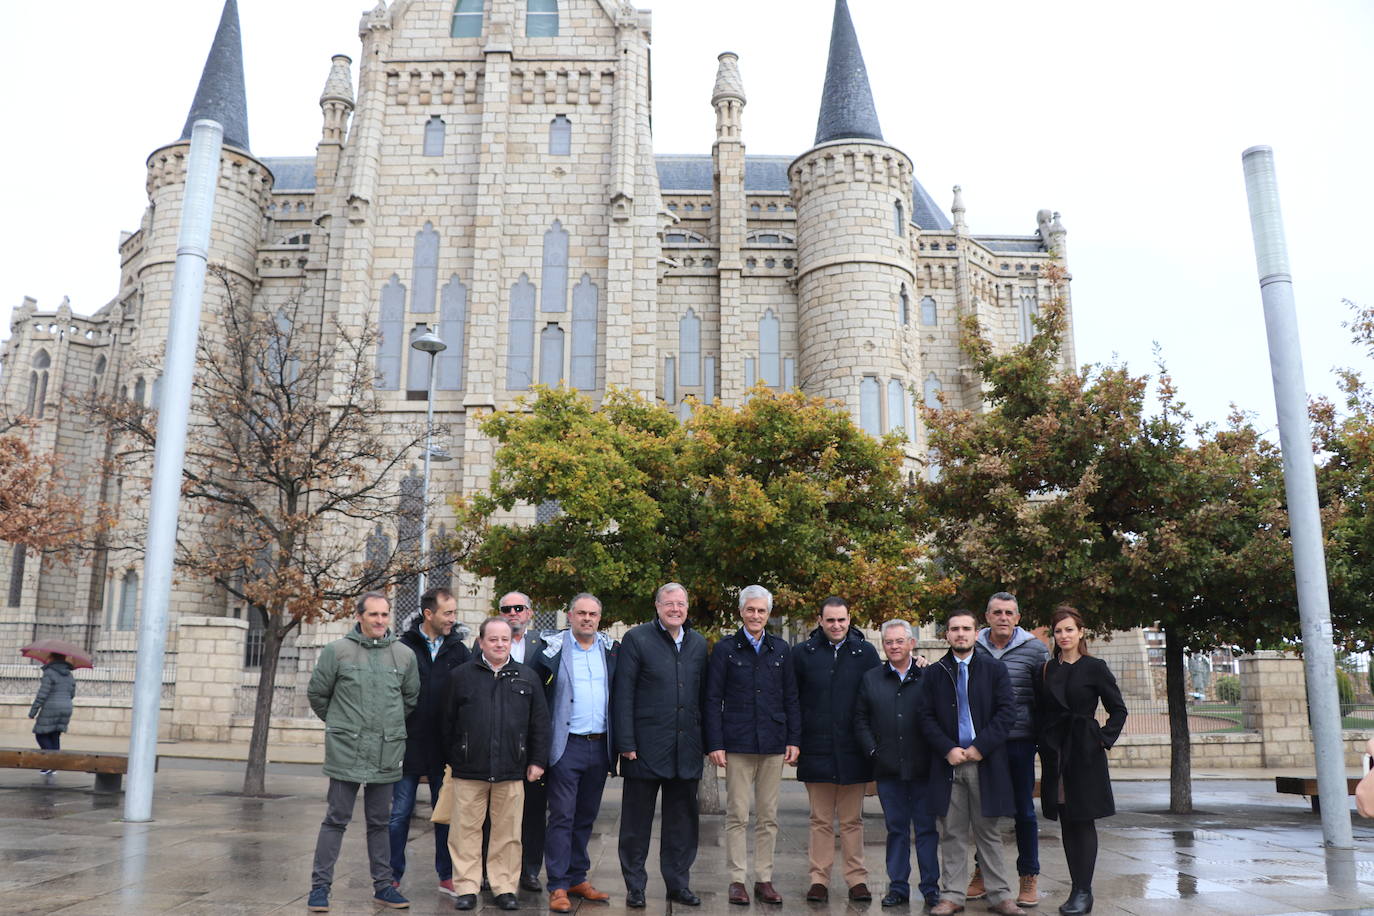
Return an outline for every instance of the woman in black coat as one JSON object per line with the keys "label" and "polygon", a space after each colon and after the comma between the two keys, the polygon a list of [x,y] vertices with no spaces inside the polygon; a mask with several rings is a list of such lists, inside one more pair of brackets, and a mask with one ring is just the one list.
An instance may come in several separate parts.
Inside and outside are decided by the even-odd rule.
{"label": "woman in black coat", "polygon": [[[1118,739],[1128,714],[1115,678],[1104,661],[1087,654],[1083,617],[1073,608],[1060,605],[1052,614],[1053,658],[1046,664],[1040,696],[1040,748],[1042,756],[1041,802],[1044,818],[1061,820],[1062,842],[1072,882],[1071,896],[1058,910],[1067,916],[1090,913],[1093,907],[1092,882],[1098,848],[1095,819],[1115,814],[1106,752]],[[1109,714],[1105,725],[1099,725],[1096,718],[1099,701]]]}

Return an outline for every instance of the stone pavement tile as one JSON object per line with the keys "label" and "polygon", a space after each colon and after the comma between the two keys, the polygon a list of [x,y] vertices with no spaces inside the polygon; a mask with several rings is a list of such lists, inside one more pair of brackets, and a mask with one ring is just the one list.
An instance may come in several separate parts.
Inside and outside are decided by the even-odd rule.
{"label": "stone pavement tile", "polygon": [[149,893],[141,891],[128,893],[118,891],[95,896],[61,909],[50,911],[55,916],[78,916],[104,914],[111,916],[137,916],[148,913],[165,913],[198,898],[199,894],[183,893]]}

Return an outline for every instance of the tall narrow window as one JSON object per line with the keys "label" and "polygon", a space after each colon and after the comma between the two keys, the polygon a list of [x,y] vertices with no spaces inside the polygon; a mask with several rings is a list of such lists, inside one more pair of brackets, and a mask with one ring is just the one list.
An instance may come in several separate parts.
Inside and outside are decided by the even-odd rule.
{"label": "tall narrow window", "polygon": [[425,125],[422,155],[428,157],[441,157],[444,152],[446,124],[439,115],[432,115]]}
{"label": "tall narrow window", "polygon": [[154,379],[152,383],[151,400],[151,408],[161,411],[161,399],[163,384],[163,376],[160,372]]}
{"label": "tall narrow window", "polygon": [[[407,347],[407,366],[406,387],[409,396],[422,399],[427,396],[429,385],[430,364],[434,356],[428,353],[415,349],[413,345]],[[409,343],[412,344],[429,330],[425,324],[415,324],[409,334]]]}
{"label": "tall narrow window", "polygon": [[97,360],[91,382],[92,391],[97,391],[107,366],[107,361],[106,357],[102,355]]}
{"label": "tall narrow window", "polygon": [[1020,323],[1020,343],[1029,343],[1036,331],[1033,319],[1038,316],[1038,300],[1036,287],[1022,287],[1020,291],[1020,307],[1019,311]]}
{"label": "tall narrow window", "polygon": [[46,404],[46,393],[51,362],[51,358],[46,350],[39,350],[32,359],[32,368],[27,399],[26,415],[39,419],[44,416]]}
{"label": "tall narrow window", "polygon": [[928,295],[922,298],[920,305],[921,319],[921,323],[926,326],[934,326],[938,324],[938,308],[935,299]]}
{"label": "tall narrow window", "polygon": [[926,408],[934,410],[941,409],[940,397],[942,390],[942,384],[937,375],[932,371],[925,380],[923,387],[923,402]]}
{"label": "tall narrow window", "polygon": [[893,213],[894,211],[894,231],[899,236],[905,236],[906,221],[903,203],[899,200],[894,202]]}
{"label": "tall narrow window", "polygon": [[145,406],[145,401],[147,393],[147,384],[146,380],[143,376],[139,376],[136,381],[134,389],[134,401],[141,406]]}
{"label": "tall narrow window", "polygon": [[599,309],[598,290],[587,274],[583,274],[579,283],[574,287],[572,295],[572,331],[570,373],[572,387],[586,391],[596,389],[596,373],[598,314]]}
{"label": "tall narrow window", "polygon": [[876,438],[882,434],[881,425],[881,393],[880,382],[876,377],[863,376],[860,383],[860,427],[867,433]]}
{"label": "tall narrow window", "polygon": [[906,427],[908,438],[911,443],[915,445],[917,441],[917,436],[915,406],[913,397],[907,396],[905,399]]}
{"label": "tall narrow window", "polygon": [[795,371],[796,365],[796,359],[790,357],[783,360],[783,389],[790,391],[796,387]]}
{"label": "tall narrow window", "polygon": [[905,428],[905,422],[906,410],[904,405],[906,400],[905,389],[901,381],[897,379],[889,379],[887,386],[887,425],[889,431]]}
{"label": "tall narrow window", "polygon": [[539,383],[550,388],[560,387],[563,379],[563,367],[564,333],[558,324],[550,322],[540,333],[540,360]]}
{"label": "tall narrow window", "polygon": [[663,400],[669,404],[673,404],[677,402],[676,367],[676,359],[669,355],[664,362],[663,393]]}
{"label": "tall narrow window", "polygon": [[898,309],[900,326],[904,327],[910,324],[910,302],[908,293],[904,284],[900,287]]}
{"label": "tall narrow window", "polygon": [[116,630],[130,630],[134,628],[137,615],[139,576],[134,570],[128,570],[123,578],[121,585]]}
{"label": "tall narrow window", "polygon": [[12,608],[19,607],[22,599],[23,583],[26,561],[26,549],[24,545],[14,544],[12,553],[9,586],[8,591],[8,606]]}
{"label": "tall narrow window", "polygon": [[550,124],[549,139],[549,155],[566,156],[571,155],[571,136],[572,128],[571,121],[562,114],[556,116]]}
{"label": "tall narrow window", "polygon": [[428,314],[434,311],[437,288],[437,273],[439,249],[439,235],[433,228],[432,223],[427,221],[415,237],[413,260],[411,312],[418,314]]}
{"label": "tall narrow window", "polygon": [[679,321],[679,354],[681,361],[679,372],[679,378],[682,385],[695,387],[701,385],[701,322],[693,309],[689,308]]}
{"label": "tall narrow window", "polygon": [[555,220],[544,236],[542,267],[542,285],[541,312],[564,312],[566,308],[568,276],[568,253],[569,237],[559,221]]}
{"label": "tall narrow window", "polygon": [[392,274],[389,281],[382,289],[381,294],[376,388],[383,390],[396,390],[400,388],[402,351],[405,343],[404,320],[406,288],[399,280],[397,274]]}
{"label": "tall narrow window", "polygon": [[703,403],[709,404],[713,402],[716,396],[716,358],[709,356],[704,358],[703,399]]}
{"label": "tall narrow window", "polygon": [[768,387],[777,388],[781,385],[780,370],[780,321],[770,308],[764,314],[759,323],[760,356],[759,375]]}
{"label": "tall narrow window", "polygon": [[534,321],[536,291],[534,285],[530,283],[526,274],[521,273],[518,282],[511,288],[506,390],[524,390],[529,388],[533,379]]}
{"label": "tall narrow window", "polygon": [[482,27],[484,0],[457,0],[451,26],[451,37],[459,38],[474,37],[480,37],[482,33]]}
{"label": "tall narrow window", "polygon": [[557,0],[527,0],[526,23],[526,37],[556,37],[559,33],[559,16]]}
{"label": "tall narrow window", "polygon": [[455,273],[443,288],[440,295],[440,313],[439,336],[448,347],[438,355],[438,363],[436,385],[437,390],[463,390],[463,364],[465,352],[465,339],[467,290]]}
{"label": "tall narrow window", "polygon": [[756,359],[747,357],[744,361],[744,376],[745,388],[753,388],[759,381],[756,365]]}

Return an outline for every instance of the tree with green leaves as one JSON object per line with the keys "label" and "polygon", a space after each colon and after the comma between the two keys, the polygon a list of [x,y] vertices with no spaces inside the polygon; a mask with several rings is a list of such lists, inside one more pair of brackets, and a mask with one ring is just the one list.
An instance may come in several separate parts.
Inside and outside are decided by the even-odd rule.
{"label": "tree with green leaves", "polygon": [[996,353],[974,319],[965,322],[963,344],[984,384],[984,410],[924,410],[938,478],[921,484],[931,524],[928,533],[947,572],[960,578],[959,599],[968,606],[1003,588],[1017,594],[1027,618],[1044,622],[1056,603],[1075,604],[1099,633],[1158,623],[1166,635],[1166,678],[1171,737],[1171,812],[1191,812],[1191,768],[1183,650],[1248,649],[1298,630],[1280,454],[1238,411],[1223,428],[1195,424],[1163,369],[1155,383],[1156,410],[1149,407],[1150,380],[1118,365],[1069,368],[1061,357],[1067,319],[1062,299],[1047,306],[1030,342]]}
{"label": "tree with green leaves", "polygon": [[[829,593],[848,596],[861,622],[922,615],[950,592],[949,583],[935,571],[911,534],[919,507],[904,479],[903,456],[895,437],[877,441],[860,430],[847,414],[821,399],[757,388],[742,406],[699,405],[684,424],[663,406],[626,392],[612,391],[598,410],[587,397],[566,389],[540,389],[526,409],[498,412],[485,419],[482,430],[497,443],[490,490],[460,502],[459,554],[473,572],[495,578],[497,592],[518,587],[539,603],[552,606],[585,589],[604,600],[607,620],[637,622],[651,616],[653,590],[665,581],[680,581],[689,589],[695,625],[708,629],[733,623],[738,588],[758,582],[773,591],[779,616],[809,615]],[[541,524],[513,524],[493,520],[518,506],[552,503],[561,511]]]}

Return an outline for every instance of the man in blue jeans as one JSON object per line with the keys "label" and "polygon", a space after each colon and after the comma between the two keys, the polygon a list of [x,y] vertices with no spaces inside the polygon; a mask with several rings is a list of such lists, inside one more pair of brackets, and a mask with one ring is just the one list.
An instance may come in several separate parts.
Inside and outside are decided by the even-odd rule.
{"label": "man in blue jeans", "polygon": [[[439,713],[450,672],[469,659],[470,652],[455,632],[457,601],[447,588],[432,588],[421,595],[421,615],[399,641],[413,651],[417,660],[421,686],[417,705],[406,721],[407,743],[401,779],[394,785],[389,826],[391,860],[394,884],[398,887],[406,868],[405,852],[420,779],[426,776],[432,805],[437,799],[443,780]],[[452,882],[453,869],[448,846],[449,825],[437,823],[434,828],[435,860],[439,892],[456,897]]]}
{"label": "man in blue jeans", "polygon": [[[1048,649],[1038,637],[1019,626],[1020,614],[1016,598],[1008,592],[998,592],[989,599],[985,617],[987,625],[977,636],[976,650],[1002,661],[1008,670],[1014,694],[1016,719],[1005,745],[1016,809],[1015,824],[1018,853],[1019,892],[1016,901],[1020,907],[1035,906],[1038,902],[1038,829],[1033,799],[1036,751],[1035,686],[1049,657]],[[968,899],[977,899],[983,892],[981,873],[976,872],[968,893]]]}

